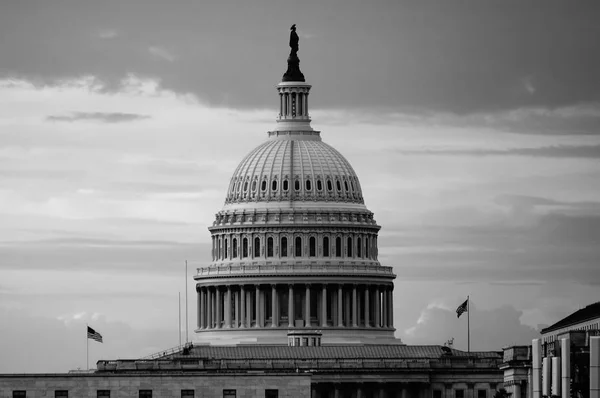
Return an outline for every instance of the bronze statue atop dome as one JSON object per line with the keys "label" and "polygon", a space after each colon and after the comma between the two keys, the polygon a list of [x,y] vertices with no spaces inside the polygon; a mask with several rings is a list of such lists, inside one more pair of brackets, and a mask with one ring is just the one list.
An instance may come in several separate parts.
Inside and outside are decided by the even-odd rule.
{"label": "bronze statue atop dome", "polygon": [[290,81],[305,82],[304,76],[300,70],[299,65],[300,62],[297,54],[299,47],[299,38],[296,32],[296,24],[293,24],[290,29],[291,30],[290,35],[289,44],[291,51],[287,61],[288,65],[287,71],[284,73],[282,81],[286,82]]}

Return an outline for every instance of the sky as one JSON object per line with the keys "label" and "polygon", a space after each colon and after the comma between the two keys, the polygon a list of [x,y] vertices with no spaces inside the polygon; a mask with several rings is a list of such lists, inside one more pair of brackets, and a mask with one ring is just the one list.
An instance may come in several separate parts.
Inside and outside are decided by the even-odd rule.
{"label": "sky", "polygon": [[100,359],[137,358],[179,345],[179,293],[185,341],[185,293],[188,288],[189,338],[196,322],[193,272],[210,261],[210,235],[207,228],[223,204],[230,177],[241,158],[266,139],[266,132],[274,127],[278,103],[276,87],[287,67],[289,26],[298,24],[300,66],[311,88],[310,105],[313,127],[351,162],[360,180],[366,204],[380,225],[379,261],[395,271],[394,310],[396,336],[408,344],[442,344],[453,337],[455,348],[466,349],[466,318],[457,319],[455,309],[470,295],[471,350],[497,350],[538,337],[540,328],[600,299],[600,27],[600,2],[528,1],[477,2],[467,1],[223,1],[93,0],[17,1],[0,1],[0,372],[59,372],[86,367],[86,322],[104,336],[104,344],[89,341],[89,365]]}

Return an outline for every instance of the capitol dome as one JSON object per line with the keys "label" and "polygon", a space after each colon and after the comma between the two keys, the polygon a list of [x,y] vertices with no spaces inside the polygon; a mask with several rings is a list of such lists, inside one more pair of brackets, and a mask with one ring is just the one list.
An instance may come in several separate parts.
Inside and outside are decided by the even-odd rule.
{"label": "capitol dome", "polygon": [[[277,88],[279,96],[279,112],[274,130],[267,132],[267,139],[246,155],[234,171],[227,190],[224,204],[209,229],[212,239],[212,262],[198,269],[195,278],[198,297],[198,321],[194,342],[201,344],[288,344],[288,336],[319,335],[319,344],[403,344],[394,338],[393,315],[393,273],[391,267],[381,265],[378,260],[378,234],[380,227],[364,203],[360,182],[352,166],[336,149],[322,141],[320,132],[313,130],[308,110],[308,99],[311,88],[300,71],[297,55],[293,51],[288,60],[288,68]],[[311,344],[306,337],[289,337],[300,345]]]}

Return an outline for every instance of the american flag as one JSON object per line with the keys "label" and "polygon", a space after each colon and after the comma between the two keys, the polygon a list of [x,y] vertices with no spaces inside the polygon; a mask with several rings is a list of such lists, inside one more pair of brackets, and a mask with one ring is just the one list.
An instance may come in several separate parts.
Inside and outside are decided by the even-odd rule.
{"label": "american flag", "polygon": [[468,303],[469,299],[468,299],[463,303],[456,309],[457,317],[458,319],[464,312],[468,312]]}
{"label": "american flag", "polygon": [[101,334],[97,332],[92,328],[88,326],[87,329],[87,337],[88,339],[92,339],[101,343],[103,343],[103,339]]}

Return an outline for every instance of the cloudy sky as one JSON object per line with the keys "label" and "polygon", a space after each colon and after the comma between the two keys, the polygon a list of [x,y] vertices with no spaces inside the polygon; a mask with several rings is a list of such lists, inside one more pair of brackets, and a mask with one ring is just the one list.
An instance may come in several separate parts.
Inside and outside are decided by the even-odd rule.
{"label": "cloudy sky", "polygon": [[289,25],[298,24],[301,67],[312,88],[310,100],[314,127],[352,163],[362,183],[366,203],[380,224],[380,262],[395,268],[395,334],[409,344],[441,344],[454,336],[456,348],[466,349],[466,318],[456,319],[454,310],[470,294],[472,349],[488,350],[529,341],[541,325],[547,325],[600,298],[600,50],[600,2],[530,1],[271,1],[153,1],[11,0],[0,2],[0,372],[58,372],[86,366],[85,322],[104,335],[105,344],[90,342],[90,360],[140,357],[178,344],[178,292],[185,292],[185,260],[189,260],[190,326],[195,325],[192,269],[210,261],[208,226],[223,203],[230,176],[243,156],[266,138],[266,132],[274,126],[278,100],[275,88],[286,68]]}

